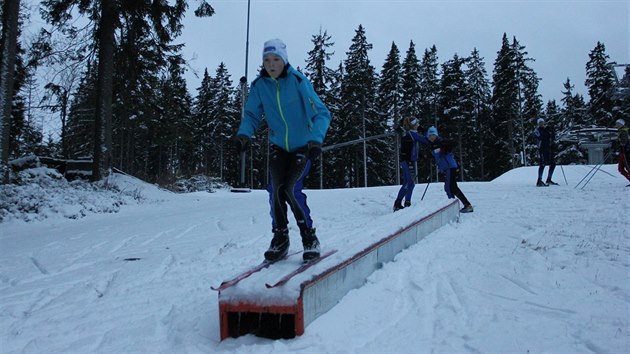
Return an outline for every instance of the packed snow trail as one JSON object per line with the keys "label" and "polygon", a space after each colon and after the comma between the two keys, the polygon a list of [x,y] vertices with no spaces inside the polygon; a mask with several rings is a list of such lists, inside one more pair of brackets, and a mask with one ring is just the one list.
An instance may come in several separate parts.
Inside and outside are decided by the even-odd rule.
{"label": "packed snow trail", "polygon": [[[628,220],[630,193],[612,165],[603,166],[607,173],[598,173],[583,191],[572,188],[588,171],[590,166],[563,166],[570,185],[535,188],[536,167],[516,169],[492,182],[461,182],[460,186],[475,207],[474,213],[461,215],[460,222],[442,228],[400,254],[369,277],[365,285],[348,293],[338,305],[309,325],[303,336],[290,340],[271,340],[250,336],[220,341],[217,296],[209,287],[259,262],[271,236],[266,192],[238,193],[220,192],[159,196],[165,201],[121,208],[119,213],[91,215],[79,220],[50,219],[42,222],[1,224],[0,233],[0,346],[2,353],[188,352],[192,353],[363,352],[626,352],[630,345],[630,224]],[[366,232],[379,232],[379,224],[390,227],[445,201],[441,183],[431,184],[423,201],[418,200],[424,185],[418,185],[411,207],[392,214],[391,208],[398,186],[306,191],[323,247],[352,246],[358,230],[368,225]],[[291,223],[292,250],[300,246],[298,229]]]}

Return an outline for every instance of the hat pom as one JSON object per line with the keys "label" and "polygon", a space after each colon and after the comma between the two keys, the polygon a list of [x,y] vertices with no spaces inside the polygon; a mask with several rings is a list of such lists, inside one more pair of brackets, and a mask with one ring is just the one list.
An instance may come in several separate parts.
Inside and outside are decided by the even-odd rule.
{"label": "hat pom", "polygon": [[439,136],[437,128],[433,126],[432,126],[428,129],[427,134],[428,135],[432,135]]}

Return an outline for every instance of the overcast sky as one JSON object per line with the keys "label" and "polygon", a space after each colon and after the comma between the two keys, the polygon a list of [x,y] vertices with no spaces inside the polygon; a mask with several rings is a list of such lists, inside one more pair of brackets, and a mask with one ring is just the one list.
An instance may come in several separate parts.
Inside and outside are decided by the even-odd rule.
{"label": "overcast sky", "polygon": [[[344,60],[359,23],[365,28],[367,39],[374,47],[369,53],[370,61],[379,74],[393,41],[398,46],[403,60],[411,40],[415,43],[417,56],[421,59],[425,49],[436,46],[440,65],[455,55],[468,56],[475,47],[484,58],[490,79],[503,34],[507,34],[510,41],[515,37],[535,61],[531,65],[541,79],[539,90],[545,103],[551,99],[559,100],[567,77],[571,79],[576,91],[589,98],[584,86],[585,68],[589,52],[596,46],[597,40],[603,42],[610,60],[622,64],[630,64],[630,1],[578,0],[557,1],[553,0],[517,1],[513,0],[407,1],[386,0],[376,1],[344,0],[251,0],[249,41],[248,80],[254,80],[261,62],[262,44],[269,38],[281,38],[286,42],[290,64],[304,68],[308,50],[313,49],[312,36],[325,29],[332,38],[335,54],[327,66],[335,68]],[[186,76],[191,92],[195,94],[205,67],[213,77],[220,62],[224,62],[236,83],[245,72],[245,61],[247,14],[247,0],[208,0],[217,13],[211,18],[195,18],[192,13],[197,4],[192,0],[189,13],[184,21],[185,29],[179,40],[185,43],[184,56],[190,60],[191,69]]]}

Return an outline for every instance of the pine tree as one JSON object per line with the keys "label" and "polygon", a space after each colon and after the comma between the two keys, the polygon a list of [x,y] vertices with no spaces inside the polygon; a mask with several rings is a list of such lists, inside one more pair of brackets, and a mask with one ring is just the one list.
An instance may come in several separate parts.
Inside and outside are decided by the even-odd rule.
{"label": "pine tree", "polygon": [[[335,53],[328,50],[335,44],[331,41],[332,37],[326,33],[328,32],[320,30],[318,34],[312,36],[312,41],[314,46],[312,50],[308,52],[307,64],[305,68],[304,72],[311,82],[315,91],[323,102],[329,109],[333,117],[335,116],[331,107],[335,105],[335,99],[331,94],[331,87],[335,80],[335,74],[334,70],[328,67],[327,63]],[[319,159],[306,180],[306,186],[313,188],[320,186],[324,165],[330,163],[324,159],[329,159],[328,153],[326,156]],[[331,140],[328,136],[324,143],[330,146]]]}
{"label": "pine tree", "polygon": [[402,102],[401,113],[402,117],[407,117],[407,116],[420,118],[422,105],[420,88],[421,72],[420,63],[416,54],[415,45],[411,40],[409,46],[402,64]]}
{"label": "pine tree", "polygon": [[589,110],[593,117],[593,124],[600,126],[612,126],[615,120],[613,115],[614,101],[613,97],[615,82],[613,68],[609,62],[609,57],[605,51],[605,45],[598,41],[596,46],[589,54],[589,60],[586,65],[586,75],[585,86],[587,87],[590,98]]}
{"label": "pine tree", "polygon": [[326,65],[334,54],[334,52],[327,51],[335,44],[331,41],[332,37],[327,34],[327,30],[322,33],[321,27],[318,34],[312,36],[312,41],[314,48],[308,52],[308,56],[304,73],[310,80],[316,93],[320,96],[325,104],[326,93],[333,79],[333,70]]}
{"label": "pine tree", "polygon": [[[619,99],[619,108],[618,113],[622,118],[626,120],[630,120],[630,65],[625,65],[623,75],[617,86],[618,88],[617,92]],[[625,124],[630,124],[629,122]]]}
{"label": "pine tree", "polygon": [[[330,87],[326,95],[326,104],[331,114],[332,119],[327,134],[326,141],[326,145],[330,146],[344,142],[345,132],[342,130],[344,126],[342,118],[342,85],[345,74],[343,63],[341,63],[333,73],[333,79],[331,82]],[[346,162],[345,148],[338,148],[323,152],[321,160],[323,165],[323,186],[331,188],[341,188],[347,185],[345,170]]]}
{"label": "pine tree", "polygon": [[471,176],[476,179],[484,180],[486,177],[485,168],[487,151],[486,148],[487,137],[491,136],[488,122],[490,111],[490,85],[485,67],[485,62],[475,47],[468,59],[465,75],[469,90],[468,94],[471,106],[471,117],[473,132],[467,139],[467,143],[472,150],[469,158],[470,162]]}
{"label": "pine tree", "polygon": [[17,55],[17,39],[19,35],[18,21],[19,13],[19,0],[5,1],[2,5],[2,33],[0,47],[0,81],[0,94],[3,98],[0,104],[0,182],[5,183],[9,183],[9,170],[8,166],[10,133],[13,91],[14,85],[15,62]]}
{"label": "pine tree", "polygon": [[[367,42],[365,30],[362,25],[359,25],[347,54],[347,58],[344,62],[345,74],[342,83],[342,106],[340,120],[341,133],[345,141],[354,140],[358,138],[364,138],[384,132],[384,124],[379,121],[375,106],[376,78],[375,69],[370,63],[368,51],[372,49],[372,44]],[[344,172],[347,187],[366,186],[367,176],[377,184],[380,178],[377,169],[379,164],[371,163],[381,151],[378,146],[378,142],[370,143],[370,150],[373,154],[367,152],[367,143],[354,145],[344,149],[348,150]],[[366,160],[369,154],[370,160]]]}
{"label": "pine tree", "polygon": [[534,60],[525,56],[528,54],[525,50],[525,46],[521,45],[514,37],[512,45],[512,49],[514,54],[514,63],[518,84],[518,118],[519,122],[515,124],[518,132],[515,135],[517,150],[520,150],[524,165],[529,165],[528,158],[528,151],[538,150],[537,149],[531,132],[535,129],[536,123],[542,112],[542,101],[541,96],[538,92],[539,79],[533,69],[527,64]]}
{"label": "pine tree", "polygon": [[[390,50],[387,56],[380,73],[377,94],[377,108],[382,120],[386,122],[389,131],[393,131],[395,127],[399,125],[402,118],[402,109],[403,105],[402,100],[403,92],[401,74],[400,53],[395,43],[393,41]],[[398,168],[395,157],[385,161],[387,166],[385,171],[391,171],[387,177],[386,184],[399,183],[396,172]],[[398,153],[397,148],[397,138],[393,139],[388,139],[387,154],[393,156]]]}
{"label": "pine tree", "polygon": [[[436,46],[434,45],[429,49],[425,49],[422,60],[420,64],[420,81],[419,86],[420,108],[420,127],[425,128],[434,125],[438,128],[438,113],[441,109],[438,102],[439,98],[440,80],[439,66]],[[429,153],[420,155],[418,162],[419,166],[418,171],[419,176],[433,176],[435,167],[432,156]]]}
{"label": "pine tree", "polygon": [[[576,97],[572,93],[573,88],[568,78],[564,85],[566,91],[563,91],[564,96],[561,100],[563,103],[563,107],[559,107],[554,100],[548,101],[543,118],[547,121],[552,123],[556,133],[556,162],[559,164],[566,164],[579,163],[584,158],[584,154],[578,147],[575,141],[568,139],[576,128],[575,124],[576,114],[575,107]],[[538,161],[538,154],[532,153],[532,161]]]}
{"label": "pine tree", "polygon": [[[231,138],[237,130],[240,119],[236,120],[235,118],[240,116],[240,106],[234,105],[234,95],[236,88],[232,86],[232,82],[227,68],[224,63],[220,63],[216,71],[214,79],[210,81],[210,94],[208,122],[208,128],[206,132],[209,136],[208,147],[210,148],[209,155],[211,156],[208,162],[209,172],[216,176],[227,175],[229,170],[228,166],[236,166],[236,157],[232,150]],[[230,182],[234,183],[233,178]],[[238,170],[233,167],[232,170]]]}
{"label": "pine tree", "polygon": [[504,33],[502,40],[502,45],[497,55],[494,66],[493,75],[492,109],[491,124],[494,128],[494,143],[493,150],[490,157],[496,162],[490,166],[489,173],[489,177],[493,178],[512,168],[516,165],[516,148],[514,143],[515,137],[514,123],[518,118],[518,79],[515,64],[515,54],[513,49],[508,42],[507,35]]}
{"label": "pine tree", "polygon": [[191,115],[192,100],[187,90],[186,83],[182,76],[182,68],[176,63],[172,63],[169,72],[164,75],[159,90],[159,95],[161,104],[159,113],[155,118],[153,127],[156,137],[153,152],[156,157],[156,163],[153,170],[157,180],[163,183],[172,182],[178,177],[189,177],[191,162],[187,159],[192,156],[191,137]]}
{"label": "pine tree", "polygon": [[[9,102],[11,107],[10,112],[9,159],[15,158],[27,155],[40,155],[45,152],[42,133],[37,129],[29,112],[27,112],[27,107],[30,103],[27,98],[28,92],[25,91],[30,83],[34,81],[32,70],[29,70],[25,61],[27,57],[22,45],[18,40],[15,45],[15,53],[12,88],[12,98],[5,100],[4,105]],[[21,14],[18,23],[18,37],[20,36],[23,23],[29,17],[25,14]]]}
{"label": "pine tree", "polygon": [[[181,33],[181,21],[187,7],[185,0],[178,0],[172,5],[166,2],[144,0],[138,1],[117,2],[112,0],[95,1],[91,0],[49,0],[44,3],[45,17],[49,23],[59,26],[72,18],[72,12],[76,9],[79,14],[91,19],[93,24],[94,46],[98,51],[96,97],[94,116],[94,143],[92,180],[99,180],[107,174],[112,165],[113,160],[112,137],[112,106],[118,101],[113,88],[114,82],[114,74],[116,70],[114,57],[116,50],[120,44],[116,42],[116,30],[134,33],[150,32],[155,42],[152,53],[162,57],[179,49],[179,46],[170,46],[170,42]],[[214,11],[204,0],[196,12],[196,16],[210,16]]]}
{"label": "pine tree", "polygon": [[66,141],[67,157],[73,159],[83,159],[90,158],[94,149],[93,144],[93,139],[85,138],[92,136],[94,129],[94,107],[96,100],[96,72],[93,65],[89,65],[87,69],[81,78],[76,92],[70,104],[68,116]]}
{"label": "pine tree", "polygon": [[468,153],[464,153],[464,142],[470,134],[468,129],[471,125],[467,124],[471,115],[472,106],[468,95],[469,89],[466,84],[464,72],[462,68],[465,60],[455,54],[451,60],[445,62],[442,66],[442,76],[440,84],[439,105],[444,108],[440,113],[440,135],[457,142],[457,147],[456,152],[459,158],[460,164],[460,179],[464,181],[464,175],[466,168],[469,164],[468,159]]}
{"label": "pine tree", "polygon": [[429,49],[425,50],[421,63],[420,86],[420,90],[422,125],[427,126],[434,125],[438,126],[438,117],[437,113],[439,109],[437,101],[438,101],[439,87],[440,77],[438,59],[436,46],[434,44],[429,51]]}
{"label": "pine tree", "polygon": [[[205,68],[200,86],[197,89],[197,95],[193,100],[193,109],[192,107],[194,125],[193,136],[195,147],[193,154],[195,162],[194,169],[196,174],[202,173],[206,175],[210,174],[210,166],[213,160],[212,151],[213,142],[208,133],[210,130],[210,113],[212,109],[212,90],[211,92],[212,78]],[[220,172],[218,177],[223,178],[223,176]]]}

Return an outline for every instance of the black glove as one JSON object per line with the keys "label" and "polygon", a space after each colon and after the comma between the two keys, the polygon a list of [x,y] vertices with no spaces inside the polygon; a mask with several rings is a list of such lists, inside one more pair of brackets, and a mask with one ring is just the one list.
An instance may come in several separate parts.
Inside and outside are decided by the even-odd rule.
{"label": "black glove", "polygon": [[314,141],[309,141],[307,145],[307,155],[308,159],[313,160],[317,158],[321,154],[322,150],[322,144],[318,142]]}
{"label": "black glove", "polygon": [[234,145],[237,152],[237,153],[241,153],[247,150],[249,146],[250,142],[250,138],[249,138],[244,135],[238,135],[234,137]]}

